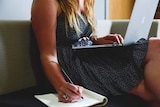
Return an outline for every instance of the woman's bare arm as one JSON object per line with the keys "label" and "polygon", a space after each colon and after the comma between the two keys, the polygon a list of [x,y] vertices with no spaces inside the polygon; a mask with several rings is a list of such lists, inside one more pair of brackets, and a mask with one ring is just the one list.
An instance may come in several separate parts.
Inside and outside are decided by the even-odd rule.
{"label": "woman's bare arm", "polygon": [[[58,8],[56,0],[35,0],[32,6],[31,17],[32,24],[35,35],[38,42],[38,44],[40,52],[40,56],[42,63],[44,69],[47,76],[56,89],[57,90],[59,90],[60,86],[65,83],[65,81],[60,71],[60,67],[59,67],[57,59],[56,44],[56,30],[57,16]],[[55,62],[57,63],[51,63],[51,61]],[[58,79],[58,83],[57,81]]]}
{"label": "woman's bare arm", "polygon": [[[81,95],[82,91],[82,88],[79,86],[71,84],[66,82],[61,72],[61,69],[58,63],[57,57],[56,42],[56,31],[57,21],[57,17],[60,13],[57,2],[56,0],[34,0],[34,2],[32,6],[31,17],[32,25],[38,44],[40,52],[40,58],[45,72],[47,76],[51,83],[54,87],[58,93],[59,101],[66,102],[70,102],[76,99],[79,99]],[[66,94],[69,98],[70,99],[65,100],[62,96]]]}

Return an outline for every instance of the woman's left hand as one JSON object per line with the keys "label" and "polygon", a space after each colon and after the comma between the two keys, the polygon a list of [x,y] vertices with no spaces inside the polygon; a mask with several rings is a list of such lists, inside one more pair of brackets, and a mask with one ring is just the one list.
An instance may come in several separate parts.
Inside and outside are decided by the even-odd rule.
{"label": "woman's left hand", "polygon": [[115,43],[122,44],[123,42],[123,37],[119,34],[111,34],[104,36],[100,37],[96,37],[94,41],[94,43],[99,44],[111,44]]}

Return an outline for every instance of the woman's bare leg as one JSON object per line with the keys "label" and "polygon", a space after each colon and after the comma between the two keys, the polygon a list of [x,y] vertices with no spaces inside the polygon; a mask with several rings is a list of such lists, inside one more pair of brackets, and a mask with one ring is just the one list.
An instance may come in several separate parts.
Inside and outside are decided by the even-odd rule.
{"label": "woman's bare leg", "polygon": [[149,43],[148,51],[145,59],[144,77],[144,79],[146,86],[152,95],[153,95],[155,99],[154,103],[155,102],[158,107],[160,107],[160,39],[156,39],[158,38],[154,39],[151,39]]}
{"label": "woman's bare leg", "polygon": [[152,106],[153,107],[160,107],[160,39],[157,38],[155,39],[152,38],[149,42],[149,44],[147,54],[144,61],[145,65],[144,72],[144,80],[143,80],[135,87],[130,91],[130,93],[135,94],[148,101],[151,101],[153,103]]}
{"label": "woman's bare leg", "polygon": [[153,101],[154,97],[153,96],[147,88],[143,79],[140,83],[131,90],[130,89],[129,93],[132,94],[136,95],[140,97],[146,101],[151,102],[149,101]]}

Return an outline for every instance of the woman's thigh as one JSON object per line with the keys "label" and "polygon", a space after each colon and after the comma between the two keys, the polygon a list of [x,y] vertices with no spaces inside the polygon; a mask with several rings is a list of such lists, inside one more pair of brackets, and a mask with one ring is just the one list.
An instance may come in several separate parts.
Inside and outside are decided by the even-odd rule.
{"label": "woman's thigh", "polygon": [[137,95],[144,99],[148,101],[153,100],[154,100],[154,99],[156,92],[160,92],[159,90],[160,88],[158,89],[156,88],[159,83],[158,81],[160,81],[160,39],[158,38],[151,38],[149,41],[149,43],[147,53],[144,59],[144,79],[129,92],[130,93]]}

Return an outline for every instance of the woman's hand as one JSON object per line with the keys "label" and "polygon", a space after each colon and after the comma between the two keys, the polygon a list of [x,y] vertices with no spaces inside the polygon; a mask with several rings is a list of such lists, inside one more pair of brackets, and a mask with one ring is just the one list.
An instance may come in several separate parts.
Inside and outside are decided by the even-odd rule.
{"label": "woman's hand", "polygon": [[62,102],[67,103],[76,101],[80,100],[82,95],[83,87],[76,85],[74,85],[70,83],[67,82],[61,86],[58,92],[58,98],[60,102]]}
{"label": "woman's hand", "polygon": [[93,42],[97,44],[111,44],[115,43],[122,44],[123,43],[123,39],[121,35],[119,34],[111,34],[101,37],[96,37]]}

